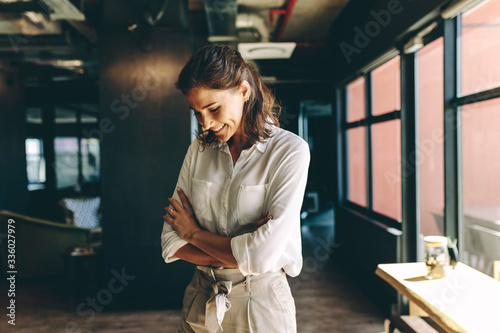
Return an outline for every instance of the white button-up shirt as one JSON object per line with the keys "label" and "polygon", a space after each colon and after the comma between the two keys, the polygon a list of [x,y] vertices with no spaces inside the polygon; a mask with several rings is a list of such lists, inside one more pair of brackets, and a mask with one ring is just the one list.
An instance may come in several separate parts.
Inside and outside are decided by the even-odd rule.
{"label": "white button-up shirt", "polygon": [[[261,143],[256,143],[251,147],[242,151],[234,166],[229,148],[226,142],[216,141],[206,146],[204,150],[199,142],[195,139],[190,146],[184,160],[178,180],[177,186],[184,190],[189,199],[201,228],[216,234],[231,238],[231,250],[243,275],[256,274],[279,271],[282,267],[287,274],[293,277],[298,275],[302,267],[300,221],[300,213],[305,190],[310,159],[309,145],[302,138],[286,130],[272,126],[274,136]],[[170,225],[164,222],[161,240],[163,257],[167,263],[179,260],[173,254],[188,242],[179,237]],[[268,214],[274,217],[256,231],[254,224]],[[175,190],[173,197],[181,202]]]}

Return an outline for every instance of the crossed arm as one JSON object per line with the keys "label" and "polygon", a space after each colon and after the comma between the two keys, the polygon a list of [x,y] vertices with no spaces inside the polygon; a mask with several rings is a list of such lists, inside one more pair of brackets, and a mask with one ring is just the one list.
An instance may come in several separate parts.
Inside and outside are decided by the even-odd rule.
{"label": "crossed arm", "polygon": [[[174,209],[166,208],[168,214],[164,216],[164,220],[176,231],[178,235],[188,243],[177,250],[174,257],[199,265],[203,265],[217,267],[237,267],[237,262],[231,250],[231,238],[218,235],[205,230],[201,229],[194,214],[189,200],[181,188],[177,188],[178,194],[182,202],[182,206],[175,198],[170,198],[169,201]],[[257,222],[257,229],[272,218],[270,215]]]}
{"label": "crossed arm", "polygon": [[193,263],[197,265],[205,266],[220,267],[225,267],[229,268],[238,266],[235,264],[232,265],[221,261],[213,257],[202,251],[198,248],[192,244],[188,243],[182,247],[175,253],[175,257]]}

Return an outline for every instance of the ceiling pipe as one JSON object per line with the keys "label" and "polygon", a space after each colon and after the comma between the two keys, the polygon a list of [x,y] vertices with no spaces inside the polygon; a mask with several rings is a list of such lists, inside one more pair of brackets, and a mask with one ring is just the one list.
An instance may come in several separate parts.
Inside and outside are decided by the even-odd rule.
{"label": "ceiling pipe", "polygon": [[209,41],[235,41],[237,38],[236,24],[237,8],[237,4],[236,0],[205,0],[204,2],[209,31]]}
{"label": "ceiling pipe", "polygon": [[293,8],[296,2],[296,0],[289,0],[286,7],[283,19],[280,22],[278,26],[278,32],[275,39],[276,42],[280,40],[282,37],[287,24],[290,17],[292,13]]}
{"label": "ceiling pipe", "polygon": [[274,24],[274,19],[275,15],[282,15],[286,14],[286,10],[284,9],[271,9],[269,13],[269,20],[271,24]]}

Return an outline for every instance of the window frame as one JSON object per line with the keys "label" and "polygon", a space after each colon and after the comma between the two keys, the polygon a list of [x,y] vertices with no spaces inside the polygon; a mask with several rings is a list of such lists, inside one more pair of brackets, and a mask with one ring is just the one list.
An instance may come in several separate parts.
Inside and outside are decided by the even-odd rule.
{"label": "window frame", "polygon": [[[27,123],[28,132],[25,138],[37,138],[43,141],[43,155],[45,159],[46,166],[45,171],[45,182],[35,184],[40,186],[28,186],[28,191],[34,191],[42,189],[46,189],[56,191],[66,191],[73,186],[57,188],[57,180],[54,168],[47,168],[47,165],[55,165],[55,149],[54,145],[56,137],[73,137],[77,138],[78,146],[77,154],[78,158],[78,170],[77,185],[81,186],[85,183],[83,173],[83,165],[81,145],[84,138],[83,131],[86,126],[88,130],[90,126],[82,122],[82,115],[88,115],[96,118],[96,127],[100,120],[100,113],[81,108],[77,106],[69,105],[44,105],[40,107],[42,114],[42,123],[35,126],[32,124]],[[56,135],[55,110],[57,106],[75,112],[76,121],[75,126],[75,135],[67,136],[64,134],[60,135]]]}
{"label": "window frame", "polygon": [[[341,108],[339,113],[342,114],[338,119],[340,125],[341,141],[341,158],[342,162],[340,166],[340,186],[342,193],[338,198],[342,198],[339,203],[342,206],[358,212],[370,219],[380,222],[394,229],[401,230],[401,222],[385,215],[377,212],[373,210],[373,174],[372,125],[393,120],[401,119],[401,108],[396,110],[390,111],[381,115],[372,115],[373,106],[372,85],[372,71],[392,60],[398,55],[400,58],[400,71],[401,67],[402,54],[398,53],[387,59],[365,73],[359,74],[345,81],[339,85],[337,95],[340,99],[337,105]],[[367,205],[364,207],[353,202],[349,201],[348,166],[348,130],[357,127],[365,127],[365,151],[367,164],[365,169],[366,189],[366,199]],[[351,122],[347,122],[348,116],[348,92],[347,85],[359,78],[364,76],[365,92],[365,118]],[[403,128],[400,125],[400,136]],[[403,92],[400,90],[400,99]]]}
{"label": "window frame", "polygon": [[[445,115],[445,141],[445,212],[444,217],[445,235],[453,239],[457,239],[459,252],[463,252],[464,248],[464,211],[463,171],[462,118],[462,106],[500,98],[500,86],[462,95],[461,90],[462,68],[462,42],[462,13],[444,22],[445,36]],[[448,80],[448,90],[446,86]],[[448,148],[448,156],[446,151]]]}
{"label": "window frame", "polygon": [[[360,73],[343,81],[338,85],[336,94],[338,111],[336,120],[339,125],[339,133],[337,146],[339,150],[338,176],[339,190],[336,202],[339,206],[361,214],[368,220],[374,223],[381,223],[386,227],[396,230],[402,236],[401,247],[401,252],[398,256],[402,262],[417,261],[420,250],[420,206],[418,149],[417,145],[418,135],[418,53],[412,53],[404,54],[402,45],[396,54],[392,51],[393,56],[377,62],[377,66],[366,73]],[[401,154],[401,222],[379,213],[373,211],[372,157],[371,144],[371,125],[400,118]],[[359,126],[366,126],[367,148],[367,207],[363,207],[348,200],[348,161],[347,130]],[[371,115],[372,102],[371,97],[371,72],[380,66],[400,55],[400,109],[381,115],[375,116]],[[365,76],[365,96],[366,118],[361,120],[347,123],[347,85],[360,77]],[[424,46],[441,37],[445,38],[445,31],[443,22],[439,22],[436,28],[424,37]],[[406,175],[404,170],[414,170]],[[445,182],[445,193],[447,188]]]}
{"label": "window frame", "polygon": [[[411,170],[410,172],[402,177],[402,239],[401,258],[402,262],[411,262],[420,260],[419,255],[422,251],[422,244],[420,241],[420,207],[420,151],[417,142],[419,142],[419,81],[418,52],[402,54],[401,59],[401,108],[406,112],[402,112],[401,137],[402,170]],[[434,29],[423,37],[423,45],[421,49],[442,36],[444,40],[444,28],[441,21]],[[445,191],[442,195],[446,195],[446,188],[444,185]]]}
{"label": "window frame", "polygon": [[[418,137],[418,53],[404,54],[403,45],[399,46],[401,89],[401,109],[379,116],[371,116],[372,101],[371,96],[371,72],[375,67],[366,72],[359,71],[336,86],[337,112],[336,120],[338,129],[337,144],[339,161],[337,165],[337,173],[339,188],[336,202],[338,206],[363,215],[368,220],[401,231],[402,239],[401,262],[417,261],[420,244],[419,238],[420,230],[419,220],[420,208],[418,148],[416,144]],[[463,200],[462,135],[461,110],[464,105],[500,98],[500,86],[472,93],[461,95],[461,32],[462,13],[452,18],[444,20],[440,19],[436,28],[424,36],[424,46],[438,38],[443,36],[444,66],[444,194],[445,198],[444,219],[444,235],[453,239],[457,239],[459,251],[463,251]],[[371,125],[376,123],[401,118],[401,154],[402,186],[401,195],[402,223],[373,211],[372,157],[371,144]],[[358,126],[365,126],[367,143],[366,148],[366,160],[367,208],[348,201],[348,152],[347,131]],[[347,121],[347,85],[361,76],[365,76],[365,96],[366,118],[349,123]],[[403,175],[409,166],[415,170],[408,175]],[[411,157],[416,161],[410,166],[410,154],[414,154],[418,155]],[[378,63],[376,68],[393,58]]]}

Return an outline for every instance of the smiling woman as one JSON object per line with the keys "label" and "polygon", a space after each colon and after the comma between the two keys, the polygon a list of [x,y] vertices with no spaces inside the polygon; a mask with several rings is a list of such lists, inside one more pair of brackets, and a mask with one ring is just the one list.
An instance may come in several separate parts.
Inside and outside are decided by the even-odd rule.
{"label": "smiling woman", "polygon": [[279,109],[272,93],[261,81],[256,71],[232,47],[212,44],[200,49],[189,61],[180,73],[177,86],[185,95],[203,130],[190,146],[184,160],[173,197],[165,215],[162,236],[162,255],[167,263],[180,259],[196,264],[197,270],[184,295],[181,332],[296,332],[295,304],[285,275],[297,276],[302,267],[300,228],[300,214],[307,178],[310,155],[308,144],[300,137],[279,127],[278,117]]}
{"label": "smiling woman", "polygon": [[[243,143],[243,131],[240,125],[243,113],[243,104],[248,101],[250,93],[250,87],[248,81],[242,81],[236,91],[228,90],[218,90],[201,87],[192,89],[187,95],[187,98],[195,115],[203,130],[209,135],[214,135],[218,141],[224,142],[229,141],[234,144],[238,145]],[[202,106],[206,100],[216,100],[206,106]]]}
{"label": "smiling woman", "polygon": [[[242,122],[241,133],[251,142],[259,141],[270,137],[270,130],[266,124],[280,125],[278,119],[281,108],[276,102],[273,93],[262,82],[254,67],[243,60],[239,52],[227,46],[219,45],[208,45],[195,54],[181,71],[176,87],[186,95],[192,110],[205,131],[199,137],[203,143],[210,143],[216,141],[223,141],[216,137],[215,133],[211,127],[212,123],[204,123],[206,111],[213,114],[219,111],[225,111],[230,113],[232,118]],[[208,117],[208,121],[212,120]]]}

